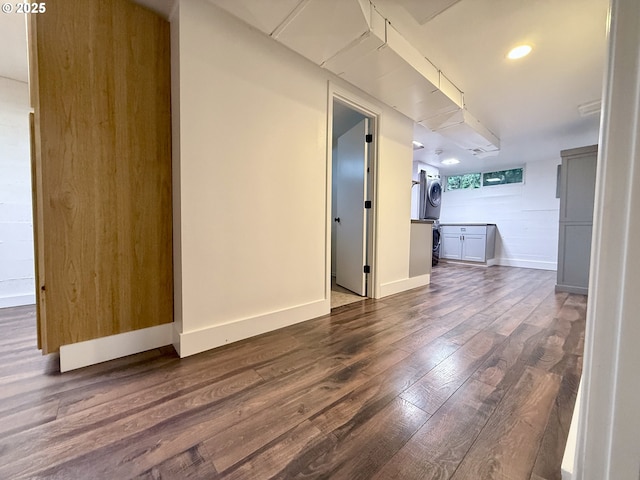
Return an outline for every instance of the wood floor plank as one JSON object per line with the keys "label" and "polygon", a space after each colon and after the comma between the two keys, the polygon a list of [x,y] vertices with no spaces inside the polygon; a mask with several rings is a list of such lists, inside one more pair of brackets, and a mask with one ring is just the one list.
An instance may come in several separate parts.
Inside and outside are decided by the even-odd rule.
{"label": "wood floor plank", "polygon": [[[80,461],[76,461],[72,458],[56,468],[61,471],[69,478],[80,478],[86,475],[85,465],[91,464],[91,472],[98,476],[111,476],[115,478],[127,478],[137,475],[203,441],[217,432],[224,431],[242,420],[264,412],[272,413],[282,399],[317,382],[321,379],[345,367],[333,360],[323,360],[285,378],[267,384],[254,372],[260,381],[243,395],[233,395],[227,403],[206,395],[195,397],[199,391],[183,397],[177,397],[174,402],[158,405],[155,410],[147,409],[138,416],[125,418],[121,421],[96,430],[99,444]],[[135,458],[135,462],[119,461],[119,459]],[[115,433],[104,439],[105,430]],[[242,375],[251,375],[251,371],[245,371]],[[122,436],[125,431],[128,437]]]}
{"label": "wood floor plank", "polygon": [[426,412],[432,414],[436,412],[447,400],[475,371],[486,359],[500,343],[504,341],[505,337],[491,332],[480,332],[468,342],[427,374],[415,384],[401,395],[401,397],[422,409]]}
{"label": "wood floor plank", "polygon": [[200,446],[195,446],[163,462],[135,478],[139,480],[167,480],[176,479],[199,480],[216,480],[220,478],[212,463],[203,456],[200,452]]}
{"label": "wood floor plank", "polygon": [[0,436],[6,436],[24,431],[39,425],[53,421],[57,418],[59,409],[59,400],[51,400],[17,412],[8,415],[0,416]]}
{"label": "wood floor plank", "polygon": [[[0,449],[7,462],[0,466],[0,478],[13,478],[19,474],[34,474],[49,467],[53,464],[69,461],[79,455],[84,445],[89,444],[94,448],[102,447],[155,426],[188,409],[203,408],[216,401],[263,381],[255,372],[249,370],[232,377],[226,378],[185,395],[174,398],[165,402],[155,404],[150,408],[126,410],[125,416],[114,421],[111,417],[119,413],[121,408],[128,409],[129,401],[125,400],[124,405],[112,405],[106,412],[99,406],[91,411],[84,410],[74,415],[73,422],[52,422],[21,433],[0,439]],[[50,445],[48,449],[43,449],[42,445]],[[104,419],[110,422],[100,422]]]}
{"label": "wood floor plank", "polygon": [[527,367],[519,381],[507,394],[498,406],[451,479],[452,480],[467,480],[472,478],[480,480],[497,479],[525,479],[530,477],[537,453],[525,446],[539,443],[544,431],[550,411],[562,380],[557,375]]}
{"label": "wood floor plank", "polygon": [[332,434],[336,441],[327,449],[320,451],[317,457],[305,465],[302,470],[289,469],[275,478],[325,478],[351,480],[368,479],[390,459],[426,421],[429,415],[402,399],[396,398],[374,417],[357,428],[344,431],[337,430]]}
{"label": "wood floor plank", "polygon": [[495,387],[473,380],[468,380],[434,416],[430,418],[402,448],[372,479],[379,480],[447,480],[453,474],[496,407],[499,399],[494,396]]}
{"label": "wood floor plank", "polygon": [[581,371],[587,297],[555,292],[555,272],[505,267],[476,268],[443,263],[432,269],[432,284],[378,300],[369,299],[337,309],[328,315],[180,360],[169,346],[60,375],[57,355],[42,357],[36,349],[35,308],[0,309],[0,478],[84,479],[89,478],[146,479],[189,478],[227,479],[298,478],[420,478],[457,479],[513,478],[551,480],[557,477]]}
{"label": "wood floor plank", "polygon": [[533,470],[533,474],[548,480],[562,480],[561,467],[566,443],[573,414],[573,407],[575,403],[582,369],[582,357],[572,356],[564,371],[558,394],[552,408],[544,433]]}
{"label": "wood floor plank", "polygon": [[214,464],[219,471],[223,471],[238,463],[244,458],[281,435],[321,409],[337,400],[360,385],[367,381],[368,377],[360,372],[356,368],[346,367],[323,380],[282,400],[278,405],[278,415],[274,416],[269,410],[264,410],[217,433],[203,443],[205,448],[212,454]]}
{"label": "wood floor plank", "polygon": [[485,383],[489,385],[496,386],[503,382],[506,384],[505,388],[514,384],[522,374],[524,370],[526,362],[531,358],[532,353],[543,337],[544,332],[542,329],[526,324],[521,324],[486,360],[474,373],[472,378]]}
{"label": "wood floor plank", "polygon": [[259,478],[272,478],[282,474],[286,471],[303,468],[306,464],[297,461],[301,453],[326,448],[328,444],[335,444],[334,439],[328,440],[317,427],[307,420],[305,420],[291,430],[287,432],[237,467],[225,471],[223,476],[224,480],[253,480]]}
{"label": "wood floor plank", "polygon": [[567,299],[569,294],[565,292],[558,292],[552,291],[545,298],[536,309],[529,315],[525,321],[526,323],[543,328],[546,328],[557,315],[560,310]]}

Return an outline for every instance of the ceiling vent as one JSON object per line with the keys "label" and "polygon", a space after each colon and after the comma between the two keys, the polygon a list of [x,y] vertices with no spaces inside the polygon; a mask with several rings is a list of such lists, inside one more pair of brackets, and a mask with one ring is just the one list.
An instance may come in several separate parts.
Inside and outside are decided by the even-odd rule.
{"label": "ceiling vent", "polygon": [[599,114],[601,110],[601,100],[595,100],[578,106],[578,111],[581,117],[585,117],[597,114]]}

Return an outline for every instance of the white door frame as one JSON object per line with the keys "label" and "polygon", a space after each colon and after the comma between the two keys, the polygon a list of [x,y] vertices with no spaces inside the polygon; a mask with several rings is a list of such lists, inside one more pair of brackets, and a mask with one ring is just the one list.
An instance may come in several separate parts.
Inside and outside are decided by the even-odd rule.
{"label": "white door frame", "polygon": [[370,122],[370,130],[373,136],[373,142],[369,150],[370,164],[369,180],[367,187],[372,204],[367,223],[368,240],[367,244],[368,258],[371,270],[367,279],[367,297],[376,299],[379,288],[377,281],[377,241],[378,223],[377,219],[378,165],[378,158],[379,128],[381,109],[351,91],[337,85],[329,80],[328,84],[327,127],[326,195],[327,203],[325,213],[326,218],[325,237],[325,299],[330,302],[331,294],[331,231],[333,219],[331,214],[332,210],[332,182],[333,112],[333,102],[336,100],[368,118]]}

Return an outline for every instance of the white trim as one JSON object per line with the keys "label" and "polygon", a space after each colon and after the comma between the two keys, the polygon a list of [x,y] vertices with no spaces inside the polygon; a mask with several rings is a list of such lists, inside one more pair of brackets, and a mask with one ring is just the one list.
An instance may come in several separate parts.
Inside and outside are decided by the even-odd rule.
{"label": "white trim", "polygon": [[19,306],[32,305],[36,303],[35,294],[23,294],[25,295],[20,295],[4,297],[0,297],[0,308],[4,308],[15,307]]}
{"label": "white trim", "polygon": [[564,292],[583,295],[588,295],[588,288],[584,287],[579,287],[568,285],[564,285],[556,284],[555,288],[555,292]]}
{"label": "white trim", "polygon": [[430,273],[418,276],[390,282],[380,285],[379,291],[379,295],[374,298],[381,298],[398,293],[400,293],[415,288],[425,286],[430,284]]}
{"label": "white trim", "polygon": [[557,270],[557,261],[546,261],[528,260],[522,259],[502,258],[498,258],[495,262],[496,265],[515,267],[535,269],[555,271]]}
{"label": "white trim", "polygon": [[150,350],[172,344],[173,334],[173,326],[171,322],[161,325],[137,330],[66,345],[60,346],[60,371],[64,372]]}
{"label": "white trim", "polygon": [[561,466],[562,480],[572,480],[574,472],[574,461],[577,439],[577,433],[581,398],[582,386],[582,382],[580,382],[575,403],[576,407],[574,410],[567,439],[566,446]]}
{"label": "white trim", "polygon": [[207,327],[202,329],[179,333],[179,357],[186,357],[224,345],[265,333],[314,318],[322,316],[330,313],[330,299],[325,299],[287,309]]}
{"label": "white trim", "polygon": [[173,22],[176,18],[176,15],[178,11],[179,7],[179,0],[170,0],[172,1],[172,5],[167,19],[169,22]]}
{"label": "white trim", "polygon": [[331,283],[331,269],[332,185],[333,180],[332,176],[333,110],[333,101],[337,100],[355,110],[370,120],[374,138],[373,147],[371,171],[372,178],[368,185],[373,189],[370,196],[372,201],[371,222],[369,231],[370,251],[369,263],[371,268],[368,280],[367,293],[369,298],[379,298],[378,293],[380,287],[377,282],[378,274],[376,266],[378,255],[377,248],[378,226],[378,178],[380,127],[382,108],[366,100],[352,91],[342,87],[329,80],[328,85],[327,126],[326,195],[325,266],[325,299],[330,301]]}

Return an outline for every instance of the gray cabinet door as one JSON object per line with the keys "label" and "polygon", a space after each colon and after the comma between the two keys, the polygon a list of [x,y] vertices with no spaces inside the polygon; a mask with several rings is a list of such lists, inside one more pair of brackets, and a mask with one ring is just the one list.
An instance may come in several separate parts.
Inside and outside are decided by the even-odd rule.
{"label": "gray cabinet door", "polygon": [[462,241],[462,258],[463,260],[479,262],[485,262],[486,258],[486,242],[487,240],[486,235],[472,234],[464,234]]}
{"label": "gray cabinet door", "polygon": [[441,237],[441,250],[440,257],[447,259],[454,259],[461,260],[461,249],[462,247],[461,242],[461,238],[460,234],[456,233],[443,233]]}
{"label": "gray cabinet door", "polygon": [[560,207],[557,281],[556,290],[586,294],[588,290],[593,210],[595,193],[597,146],[590,146],[561,152],[562,162],[560,181]]}

